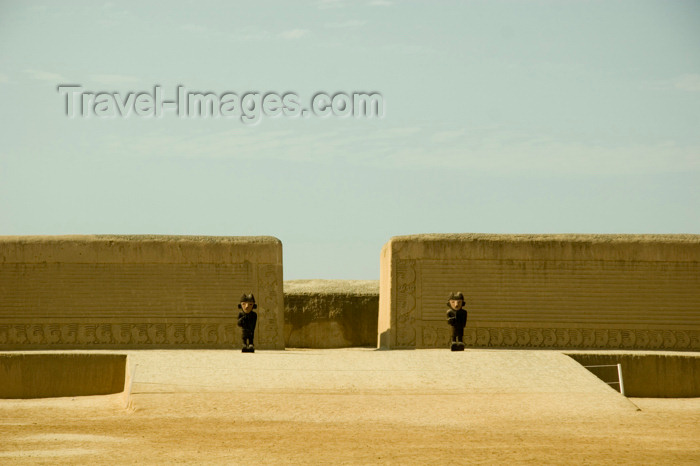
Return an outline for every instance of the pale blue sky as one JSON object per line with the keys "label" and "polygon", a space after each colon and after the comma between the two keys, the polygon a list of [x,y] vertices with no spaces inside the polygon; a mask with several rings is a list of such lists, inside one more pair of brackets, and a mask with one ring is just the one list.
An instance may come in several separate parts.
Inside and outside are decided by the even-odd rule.
{"label": "pale blue sky", "polygon": [[[380,248],[391,236],[435,232],[536,233],[700,233],[700,1],[493,1],[433,2],[384,1],[200,2],[98,2],[0,1],[0,234],[124,234],[274,235],[284,244],[285,278],[378,278]],[[386,103],[384,119],[264,119],[254,127],[229,119],[179,119],[172,115],[154,119],[66,119],[56,85],[79,84],[92,91],[148,91],[155,85],[217,92],[294,91],[304,98],[320,91],[379,91]]]}

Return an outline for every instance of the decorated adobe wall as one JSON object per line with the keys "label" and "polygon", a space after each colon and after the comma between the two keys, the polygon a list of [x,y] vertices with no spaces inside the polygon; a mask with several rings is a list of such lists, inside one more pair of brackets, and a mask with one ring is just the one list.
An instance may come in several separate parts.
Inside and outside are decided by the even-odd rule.
{"label": "decorated adobe wall", "polygon": [[524,348],[637,349],[699,350],[700,346],[700,235],[531,235],[432,234],[394,237],[382,248],[378,328],[380,348],[418,348],[447,347],[451,330],[446,321],[447,299],[451,291],[464,291],[469,315],[464,342],[471,347]]}
{"label": "decorated adobe wall", "polygon": [[241,345],[237,319],[237,301],[243,292],[254,292],[258,303],[257,347],[283,349],[283,336],[282,245],[278,239],[270,237],[137,236],[88,235],[84,236],[0,236],[0,350],[95,348],[228,348]]}

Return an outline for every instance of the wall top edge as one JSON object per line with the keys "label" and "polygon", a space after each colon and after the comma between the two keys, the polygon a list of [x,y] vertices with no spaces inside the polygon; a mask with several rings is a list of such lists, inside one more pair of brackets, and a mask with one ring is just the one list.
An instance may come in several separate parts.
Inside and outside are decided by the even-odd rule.
{"label": "wall top edge", "polygon": [[292,280],[284,281],[283,285],[284,293],[288,295],[337,295],[360,296],[379,296],[379,280],[343,280],[303,279],[301,280]]}
{"label": "wall top edge", "polygon": [[250,262],[282,265],[282,244],[279,239],[268,236],[235,237],[223,236],[126,235],[67,235],[65,236],[0,236],[0,264],[23,263],[166,263],[209,263],[220,264]]}
{"label": "wall top edge", "polygon": [[536,242],[571,242],[594,243],[639,243],[700,244],[700,234],[578,234],[574,233],[564,234],[495,234],[473,233],[428,233],[426,234],[419,234],[395,236],[390,239],[390,243],[421,241],[430,242],[471,242],[475,241],[492,242],[525,242],[529,243]]}
{"label": "wall top edge", "polygon": [[585,260],[666,262],[670,261],[692,263],[700,262],[700,235],[683,234],[531,234],[418,234],[414,235],[392,237],[386,245],[382,257],[386,257],[386,263],[400,259],[422,259],[457,260],[462,259],[547,261],[551,260],[564,261],[568,260],[577,261]]}
{"label": "wall top edge", "polygon": [[257,243],[282,244],[278,238],[271,236],[216,236],[194,235],[139,235],[97,234],[95,235],[0,235],[0,243],[14,243],[35,244],[58,243],[108,243],[113,242],[136,243],[142,242],[147,243],[174,243],[178,244],[187,243],[196,244],[201,243],[206,244],[237,243]]}

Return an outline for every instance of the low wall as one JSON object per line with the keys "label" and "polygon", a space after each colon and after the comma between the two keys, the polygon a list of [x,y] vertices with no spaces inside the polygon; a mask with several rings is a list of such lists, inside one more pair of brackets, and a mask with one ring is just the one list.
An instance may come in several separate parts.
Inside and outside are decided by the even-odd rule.
{"label": "low wall", "polygon": [[0,350],[92,348],[228,348],[241,345],[239,330],[236,325],[238,299],[243,292],[254,292],[258,302],[257,347],[283,349],[282,245],[278,239],[269,237],[130,236],[109,235],[81,236],[0,236]]}
{"label": "low wall", "polygon": [[0,398],[34,398],[103,395],[123,392],[125,388],[127,356],[118,354],[43,354],[7,354],[0,354]]}
{"label": "low wall", "polygon": [[445,317],[447,299],[451,291],[465,292],[468,320],[464,342],[471,347],[700,350],[700,235],[483,235],[477,234],[443,235],[436,234],[394,237],[384,247],[381,254],[379,329],[379,346],[385,348],[416,348],[447,347],[451,335]]}
{"label": "low wall", "polygon": [[[668,398],[700,397],[700,354],[651,354],[647,353],[633,354],[568,353],[569,356],[584,366],[612,365],[621,364],[622,373],[626,396],[633,397]],[[606,382],[618,381],[617,367],[593,367],[588,369]],[[617,385],[612,386],[618,390]]]}
{"label": "low wall", "polygon": [[375,346],[377,337],[377,323],[379,292],[379,281],[325,280],[296,280],[284,282],[285,302],[285,343],[287,347],[308,348],[330,348]]}

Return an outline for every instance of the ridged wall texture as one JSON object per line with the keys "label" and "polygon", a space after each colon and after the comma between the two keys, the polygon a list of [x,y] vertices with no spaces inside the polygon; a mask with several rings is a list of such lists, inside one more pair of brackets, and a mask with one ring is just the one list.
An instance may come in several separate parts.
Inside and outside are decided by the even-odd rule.
{"label": "ridged wall texture", "polygon": [[240,346],[240,333],[237,327],[238,300],[243,292],[254,292],[258,302],[258,321],[256,335],[256,347],[284,349],[283,331],[282,246],[278,239],[271,237],[132,236],[89,235],[85,236],[0,236],[0,350],[79,348],[225,348]]}
{"label": "ridged wall texture", "polygon": [[394,237],[384,246],[381,256],[379,329],[379,346],[385,348],[424,348],[449,346],[451,330],[446,321],[447,299],[452,291],[465,293],[468,321],[464,336],[465,343],[471,347],[700,350],[700,235],[483,235],[477,234],[447,235],[433,234]]}

